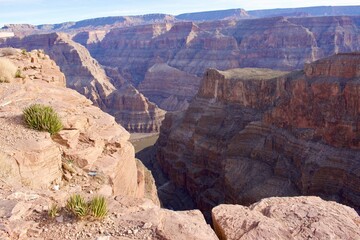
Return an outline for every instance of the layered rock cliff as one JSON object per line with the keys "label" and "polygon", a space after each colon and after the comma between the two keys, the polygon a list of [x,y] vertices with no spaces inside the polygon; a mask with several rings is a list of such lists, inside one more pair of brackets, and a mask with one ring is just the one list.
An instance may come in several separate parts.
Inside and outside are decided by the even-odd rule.
{"label": "layered rock cliff", "polygon": [[[66,34],[55,33],[53,34],[34,35],[23,38],[13,38],[3,42],[1,45],[6,46],[11,46],[30,50],[35,49],[42,49],[54,59],[66,76],[66,85],[84,95],[103,110],[117,116],[119,115],[123,116],[115,119],[129,130],[140,132],[157,131],[160,125],[165,113],[154,104],[150,102],[139,93],[134,94],[130,98],[125,89],[132,88],[121,83],[116,82],[117,89],[112,83],[111,80],[106,74],[104,70],[95,59],[92,58],[86,48],[70,39]],[[128,97],[125,101],[126,96]]]}
{"label": "layered rock cliff", "polygon": [[172,181],[180,187],[187,189],[199,208],[205,211],[220,203],[235,203],[248,205],[266,197],[275,196],[316,195],[341,202],[359,209],[360,190],[358,169],[359,163],[358,96],[360,53],[339,54],[326,59],[317,61],[306,66],[304,71],[296,71],[288,74],[261,69],[237,69],[224,72],[212,69],[206,72],[199,91],[186,112],[167,115],[162,126],[160,137],[157,143],[157,160]]}
{"label": "layered rock cliff", "polygon": [[[145,95],[166,110],[180,110],[185,108],[188,102],[198,90],[198,79],[208,67],[223,70],[240,67],[258,67],[285,70],[291,70],[303,68],[304,64],[336,53],[360,51],[360,41],[358,37],[360,33],[359,16],[307,17],[285,17],[281,16],[269,18],[192,22],[176,22],[163,16],[143,17],[123,18],[97,19],[70,24],[48,27],[60,31],[66,31],[70,29],[81,32],[73,36],[74,40],[87,47],[94,58],[111,71],[111,77],[119,75],[126,81],[130,81],[135,87],[140,87]],[[49,47],[44,36],[28,38],[37,48],[53,48],[53,39],[60,38],[56,33],[50,37]],[[80,47],[61,35],[61,40],[79,51]],[[55,59],[62,55],[58,52],[53,56],[49,53]],[[105,22],[114,23],[106,26]],[[119,28],[113,28],[119,23]],[[114,86],[118,88],[115,79]],[[230,15],[235,11],[229,11]],[[146,25],[140,24],[151,23]]]}
{"label": "layered rock cliff", "polygon": [[[255,19],[191,22],[162,23],[111,30],[95,42],[92,34],[81,33],[73,38],[86,46],[94,57],[103,65],[114,69],[137,87],[144,88],[144,94],[151,99],[163,98],[171,92],[175,92],[180,89],[176,97],[179,102],[197,92],[198,85],[188,84],[191,80],[193,75],[202,76],[207,68],[215,68],[221,70],[242,67],[258,67],[285,70],[303,69],[303,64],[341,52],[360,51],[360,41],[358,37],[360,32],[359,17],[340,16],[342,17],[306,17],[301,18],[279,17]],[[161,70],[158,75],[154,70],[154,63],[155,67],[168,65],[167,72],[163,77]],[[168,82],[172,76],[179,76],[179,83]],[[149,88],[149,80],[155,87]]]}
{"label": "layered rock cliff", "polygon": [[160,63],[152,66],[146,73],[144,79],[138,86],[139,91],[148,97],[152,101],[159,105],[159,107],[165,110],[169,111],[180,110],[184,110],[188,107],[188,103],[196,93],[196,89],[198,89],[201,79],[198,77],[172,67],[164,63]]}

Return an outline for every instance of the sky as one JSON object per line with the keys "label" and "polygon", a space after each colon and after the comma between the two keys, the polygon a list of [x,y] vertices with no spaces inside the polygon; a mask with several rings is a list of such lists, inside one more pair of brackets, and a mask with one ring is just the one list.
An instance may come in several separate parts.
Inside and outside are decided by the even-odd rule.
{"label": "sky", "polygon": [[138,15],[152,13],[163,13],[176,15],[182,13],[217,10],[240,8],[247,10],[282,8],[304,7],[313,6],[335,6],[360,5],[359,0],[270,0],[177,0],[83,0],[0,0],[0,28],[5,24],[14,23],[26,23],[35,25],[49,23],[59,23],[71,21],[77,21],[91,18],[111,16],[119,16]]}

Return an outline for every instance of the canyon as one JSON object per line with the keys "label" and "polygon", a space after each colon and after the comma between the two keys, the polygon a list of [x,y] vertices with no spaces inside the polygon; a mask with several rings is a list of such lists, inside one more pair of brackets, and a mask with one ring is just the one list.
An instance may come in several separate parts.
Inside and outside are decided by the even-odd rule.
{"label": "canyon", "polygon": [[[360,133],[359,129],[360,103],[360,6],[247,11],[240,9],[181,14],[176,16],[165,14],[99,18],[67,23],[38,25],[12,24],[4,28],[15,33],[16,37],[0,38],[0,60],[10,61],[21,73],[9,80],[0,75],[0,195],[0,239],[90,239],[336,239],[360,239]],[[88,200],[94,195],[105,195],[109,207],[108,216],[101,222],[77,221],[64,212],[52,220],[46,215],[52,203],[64,208],[67,199],[71,193],[82,193]],[[27,129],[22,120],[22,110],[31,103],[49,104],[60,114],[64,127],[57,135]],[[137,136],[151,136],[151,142],[159,136],[155,145],[135,154],[129,132]]]}
{"label": "canyon", "polygon": [[359,16],[340,16],[336,17],[312,17],[296,18],[278,17],[268,18],[194,22],[159,23],[111,30],[104,35],[101,40],[94,40],[91,33],[87,34],[81,33],[74,36],[74,40],[84,44],[94,58],[98,60],[101,65],[114,69],[141,91],[149,99],[166,110],[182,110],[199,89],[200,79],[208,67],[223,70],[241,67],[256,67],[283,70],[290,70],[301,69],[306,63],[341,52],[351,52],[360,50],[359,28]]}
{"label": "canyon", "polygon": [[[8,48],[0,50],[1,59],[8,59],[8,66],[12,64],[21,70],[21,75],[0,83],[0,213],[0,238],[5,240],[20,239],[106,239],[252,239],[267,239],[275,237],[279,239],[306,239],[311,236],[318,238],[360,238],[360,220],[358,215],[352,208],[333,202],[328,202],[316,197],[266,198],[248,208],[240,205],[219,205],[212,210],[214,230],[205,222],[204,217],[199,210],[175,211],[160,208],[153,177],[140,161],[134,158],[134,148],[129,141],[129,133],[115,122],[115,118],[103,112],[90,101],[75,91],[65,87],[66,78],[54,61],[40,49],[27,52],[17,49]],[[103,221],[89,221],[85,219],[74,219],[62,210],[54,219],[47,215],[52,205],[57,204],[60,208],[64,208],[69,194],[80,193],[88,199],[96,193],[105,196],[108,204],[108,215]],[[22,109],[33,103],[39,103],[52,106],[60,116],[64,127],[59,133],[51,135],[47,132],[41,132],[27,128],[22,120]],[[233,96],[222,82],[218,83],[202,81],[202,96],[214,104],[218,101],[248,104],[252,106],[266,107],[273,100],[271,96],[262,98],[259,103],[252,93],[241,96]],[[222,81],[237,81],[236,77],[246,71],[249,84],[241,87],[253,86],[271,90],[267,88],[277,81],[269,78],[269,74],[283,79],[286,73],[272,70],[252,70],[246,69],[221,73],[227,76]],[[337,62],[334,68],[324,68],[327,60],[323,61],[319,68],[308,67],[306,73],[316,77],[322,70],[331,75],[338,73],[331,71],[342,65],[343,61]],[[358,69],[349,72],[348,79],[359,75]],[[214,85],[220,91],[216,92],[210,90]],[[217,77],[220,73],[215,70],[211,70]],[[351,64],[358,61],[346,61]],[[192,108],[193,101],[188,108]]]}
{"label": "canyon", "polygon": [[315,195],[326,199],[341,202],[360,210],[359,171],[359,104],[358,100],[360,53],[350,53],[336,55],[307,64],[304,69],[290,73],[266,69],[245,68],[224,71],[209,69],[205,74],[198,93],[190,104],[187,110],[183,112],[168,113],[162,125],[159,139],[156,145],[156,161],[174,184],[181,189],[186,189],[198,208],[208,214],[213,207],[221,203],[248,205],[267,197],[280,196]]}
{"label": "canyon", "polygon": [[[102,72],[92,84],[99,88],[95,102],[103,101],[99,105],[102,109],[115,115],[118,122],[125,126],[128,130],[138,132],[149,132],[158,130],[165,113],[159,109],[170,111],[184,110],[199,89],[201,77],[208,68],[215,68],[221,70],[246,67],[267,68],[290,71],[303,68],[304,64],[338,53],[360,51],[360,22],[356,7],[349,7],[347,11],[333,10],[334,14],[349,14],[345,16],[323,16],[330,12],[303,17],[282,16],[270,17],[276,13],[260,14],[261,18],[247,17],[247,13],[241,10],[218,11],[199,14],[185,14],[180,20],[166,15],[146,15],[129,18],[123,17],[115,17],[107,19],[94,19],[70,24],[62,24],[46,27],[38,26],[40,32],[31,32],[37,34],[19,39],[15,38],[4,40],[0,46],[11,46],[19,48],[35,47],[46,51],[60,66],[70,82],[72,71],[66,71],[66,64],[73,68],[76,63],[71,63],[73,59],[60,57],[69,55],[68,51],[75,47],[63,49],[63,42],[72,46],[78,45],[75,49],[89,50],[86,58],[90,62],[96,62],[97,73]],[[136,92],[133,87],[140,91],[134,99],[128,99],[129,92]],[[84,95],[83,85],[71,86]],[[107,99],[109,94],[104,92],[105,81],[108,88],[112,99]],[[52,31],[62,31],[68,34],[50,33]],[[16,32],[17,26],[7,26]],[[120,112],[128,112],[128,116],[122,116]],[[120,99],[124,100],[126,106],[122,106]],[[61,54],[54,49],[62,48]],[[91,90],[87,95],[94,95]],[[205,20],[199,21],[202,15]],[[142,95],[150,100],[145,101]],[[317,11],[310,7],[309,11]],[[141,106],[132,108],[131,105]],[[63,39],[55,42],[54,39]],[[130,116],[132,111],[136,112]]]}

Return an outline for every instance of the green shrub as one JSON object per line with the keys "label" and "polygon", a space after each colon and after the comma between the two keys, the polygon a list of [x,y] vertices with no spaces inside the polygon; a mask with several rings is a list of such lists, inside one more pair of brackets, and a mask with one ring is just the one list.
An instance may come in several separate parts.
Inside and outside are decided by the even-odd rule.
{"label": "green shrub", "polygon": [[54,205],[51,205],[50,209],[48,210],[48,214],[51,218],[55,218],[58,214],[59,210],[57,205],[56,204],[52,204]]}
{"label": "green shrub", "polygon": [[56,112],[55,112],[51,106],[47,106],[40,104],[33,104],[23,110],[24,118],[26,123],[30,128],[41,131],[46,131],[52,134],[58,133],[62,128],[63,127],[60,119]]}
{"label": "green shrub", "polygon": [[99,196],[95,196],[90,202],[89,207],[90,213],[91,213],[93,217],[100,219],[101,219],[105,217],[107,213],[107,204],[105,198],[106,197]]}
{"label": "green shrub", "polygon": [[15,78],[22,78],[22,74],[20,69],[18,69],[15,73]]}
{"label": "green shrub", "polygon": [[78,194],[74,194],[68,199],[67,203],[66,208],[76,216],[80,218],[83,217],[85,217],[88,213],[88,205],[85,200],[82,196]]}

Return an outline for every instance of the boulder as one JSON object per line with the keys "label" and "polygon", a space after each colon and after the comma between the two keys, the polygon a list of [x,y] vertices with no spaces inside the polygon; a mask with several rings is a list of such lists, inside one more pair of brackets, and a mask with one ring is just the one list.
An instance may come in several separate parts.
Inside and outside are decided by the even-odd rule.
{"label": "boulder", "polygon": [[346,206],[333,202],[328,202],[316,197],[284,197],[282,198],[274,197],[262,200],[248,207],[237,205],[219,205],[212,210],[212,217],[215,231],[220,239],[234,240],[269,239],[277,239],[281,240],[290,239],[356,239],[360,238],[360,217],[354,210]]}

